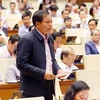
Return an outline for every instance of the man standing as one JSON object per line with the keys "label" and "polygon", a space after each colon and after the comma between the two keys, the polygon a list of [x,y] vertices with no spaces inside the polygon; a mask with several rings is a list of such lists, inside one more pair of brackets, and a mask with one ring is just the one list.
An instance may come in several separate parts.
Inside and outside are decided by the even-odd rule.
{"label": "man standing", "polygon": [[54,94],[54,87],[53,80],[55,79],[55,75],[58,74],[59,77],[62,76],[62,72],[63,73],[58,66],[54,58],[54,54],[52,41],[49,34],[53,33],[52,23],[52,19],[48,12],[43,10],[41,10],[36,12],[35,12],[32,19],[33,23],[35,27],[30,33],[23,36],[18,45],[17,65],[18,68],[21,72],[20,81],[21,86],[21,90],[23,90],[23,97],[31,97],[44,96],[45,98],[45,100],[53,100],[52,98],[52,94]]}

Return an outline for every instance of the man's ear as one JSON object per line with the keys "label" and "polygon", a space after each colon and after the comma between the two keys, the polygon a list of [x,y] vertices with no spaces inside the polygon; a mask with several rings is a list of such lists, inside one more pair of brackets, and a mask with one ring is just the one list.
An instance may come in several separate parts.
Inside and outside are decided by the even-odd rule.
{"label": "man's ear", "polygon": [[10,41],[8,41],[8,44],[12,44],[12,42]]}
{"label": "man's ear", "polygon": [[67,56],[63,55],[63,59],[67,58],[65,57]]}
{"label": "man's ear", "polygon": [[36,27],[39,27],[40,23],[38,22],[36,22]]}

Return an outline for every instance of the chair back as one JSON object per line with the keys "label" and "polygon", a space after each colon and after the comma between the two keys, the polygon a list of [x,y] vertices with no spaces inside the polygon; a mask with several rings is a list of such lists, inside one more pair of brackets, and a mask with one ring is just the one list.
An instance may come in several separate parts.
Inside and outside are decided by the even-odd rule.
{"label": "chair back", "polygon": [[83,45],[85,45],[85,43],[88,43],[86,42],[91,41],[91,36],[86,36],[88,37],[84,37],[80,38],[83,40],[81,40]]}
{"label": "chair back", "polygon": [[85,50],[84,45],[61,45],[62,50],[63,49],[66,49],[68,47],[74,48],[73,49],[75,53],[75,55],[84,55],[85,54]]}
{"label": "chair back", "polygon": [[87,70],[100,70],[100,55],[85,55],[84,58],[84,68]]}
{"label": "chair back", "polygon": [[90,96],[92,99],[91,100],[95,99],[95,100],[100,97],[100,70],[77,70],[76,73],[76,80],[81,80],[85,82],[89,85],[90,89]]}
{"label": "chair back", "polygon": [[8,66],[14,62],[16,60],[12,58],[8,58],[10,59],[7,58],[5,59],[0,59],[0,70],[1,76],[3,80],[4,83],[5,81],[5,77]]}

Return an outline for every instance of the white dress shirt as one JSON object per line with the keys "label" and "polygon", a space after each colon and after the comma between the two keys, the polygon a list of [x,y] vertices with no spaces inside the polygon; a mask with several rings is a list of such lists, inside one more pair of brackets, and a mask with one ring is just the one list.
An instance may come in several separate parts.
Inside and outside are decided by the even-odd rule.
{"label": "white dress shirt", "polygon": [[59,65],[59,66],[63,71],[70,72],[70,74],[73,70],[78,69],[74,64],[71,64],[70,67],[65,64],[61,61]]}
{"label": "white dress shirt", "polygon": [[61,48],[57,48],[55,54],[55,58],[59,58],[59,60],[61,55],[62,49]]}
{"label": "white dress shirt", "polygon": [[97,44],[92,41],[95,45],[100,55],[100,43],[98,44]]}
{"label": "white dress shirt", "polygon": [[7,58],[13,58],[15,56],[11,55],[10,54],[8,50],[6,45],[2,47],[0,47],[0,59]]}
{"label": "white dress shirt", "polygon": [[16,81],[20,79],[20,72],[17,68],[16,66],[16,62],[15,62],[9,66],[8,67],[6,74],[6,81]]}

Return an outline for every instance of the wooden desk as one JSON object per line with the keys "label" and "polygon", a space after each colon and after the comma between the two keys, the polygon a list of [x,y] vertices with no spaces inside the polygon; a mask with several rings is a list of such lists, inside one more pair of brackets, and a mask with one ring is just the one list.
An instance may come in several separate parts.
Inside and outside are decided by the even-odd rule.
{"label": "wooden desk", "polygon": [[75,67],[76,66],[80,69],[84,69],[84,64],[82,63],[75,63]]}
{"label": "wooden desk", "polygon": [[19,89],[19,83],[15,83],[17,84],[0,84],[0,96],[1,100],[9,100],[11,97],[14,91],[18,91]]}
{"label": "wooden desk", "polygon": [[14,34],[18,34],[18,30],[9,30],[8,33],[8,37],[12,36]]}
{"label": "wooden desk", "polygon": [[[17,83],[15,84],[0,84],[0,96],[1,100],[9,100],[11,97],[14,91],[18,91],[19,89],[19,85],[21,84]],[[75,80],[63,80],[65,81],[60,81],[60,85],[62,93],[66,93],[65,92],[70,86],[74,81],[75,83]]]}
{"label": "wooden desk", "polygon": [[71,84],[75,82],[77,80],[63,80],[65,81],[60,81],[60,87],[63,95],[65,93],[68,88],[69,88]]}

